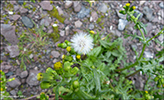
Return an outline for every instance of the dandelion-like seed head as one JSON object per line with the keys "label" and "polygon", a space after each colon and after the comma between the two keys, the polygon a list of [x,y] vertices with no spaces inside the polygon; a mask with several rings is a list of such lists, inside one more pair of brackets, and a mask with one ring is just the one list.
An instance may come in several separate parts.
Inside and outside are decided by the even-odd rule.
{"label": "dandelion-like seed head", "polygon": [[78,33],[74,35],[71,40],[72,43],[71,44],[72,48],[74,48],[74,50],[80,54],[87,54],[92,48],[93,50],[93,40],[91,36],[86,34],[87,33]]}

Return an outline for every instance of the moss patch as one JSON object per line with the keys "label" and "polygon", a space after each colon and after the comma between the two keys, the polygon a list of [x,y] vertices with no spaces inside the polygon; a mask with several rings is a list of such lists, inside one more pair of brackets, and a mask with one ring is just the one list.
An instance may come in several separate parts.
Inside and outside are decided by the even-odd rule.
{"label": "moss patch", "polygon": [[55,6],[53,6],[53,10],[52,11],[48,11],[48,14],[52,17],[54,17],[58,19],[61,23],[64,23],[65,18],[64,18],[61,16],[59,14]]}

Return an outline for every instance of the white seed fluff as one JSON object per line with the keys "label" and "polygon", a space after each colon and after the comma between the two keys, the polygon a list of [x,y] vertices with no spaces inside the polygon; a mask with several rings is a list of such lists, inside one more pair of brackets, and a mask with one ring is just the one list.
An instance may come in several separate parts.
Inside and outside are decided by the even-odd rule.
{"label": "white seed fluff", "polygon": [[77,53],[81,54],[84,53],[82,54],[86,54],[92,49],[93,49],[94,44],[93,46],[93,40],[91,36],[89,35],[86,34],[88,33],[84,33],[80,32],[82,33],[78,33],[73,36],[71,40],[72,44],[71,42],[72,49],[73,47],[74,49]]}

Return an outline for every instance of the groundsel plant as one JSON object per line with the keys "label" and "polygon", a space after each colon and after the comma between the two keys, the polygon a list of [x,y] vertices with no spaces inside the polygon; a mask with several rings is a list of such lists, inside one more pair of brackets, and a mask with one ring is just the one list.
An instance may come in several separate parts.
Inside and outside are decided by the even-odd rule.
{"label": "groundsel plant", "polygon": [[94,44],[93,46],[93,40],[91,36],[89,35],[86,34],[88,33],[78,33],[76,34],[72,37],[71,42],[72,42],[71,45],[74,49],[74,50],[80,54],[83,54],[81,53],[86,54],[92,49],[93,49]]}

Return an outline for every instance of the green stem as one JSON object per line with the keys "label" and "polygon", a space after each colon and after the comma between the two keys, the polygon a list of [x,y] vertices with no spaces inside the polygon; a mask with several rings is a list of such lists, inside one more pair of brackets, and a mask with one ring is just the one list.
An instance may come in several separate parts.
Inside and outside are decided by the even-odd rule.
{"label": "green stem", "polygon": [[158,34],[149,39],[146,43],[150,42],[152,40],[156,37],[163,33],[164,29],[162,29]]}
{"label": "green stem", "polygon": [[144,41],[146,40],[144,34],[138,24],[137,27],[141,33],[142,36]]}
{"label": "green stem", "polygon": [[126,78],[127,78],[134,75],[140,71],[141,70],[138,70],[133,73],[125,77]]}

